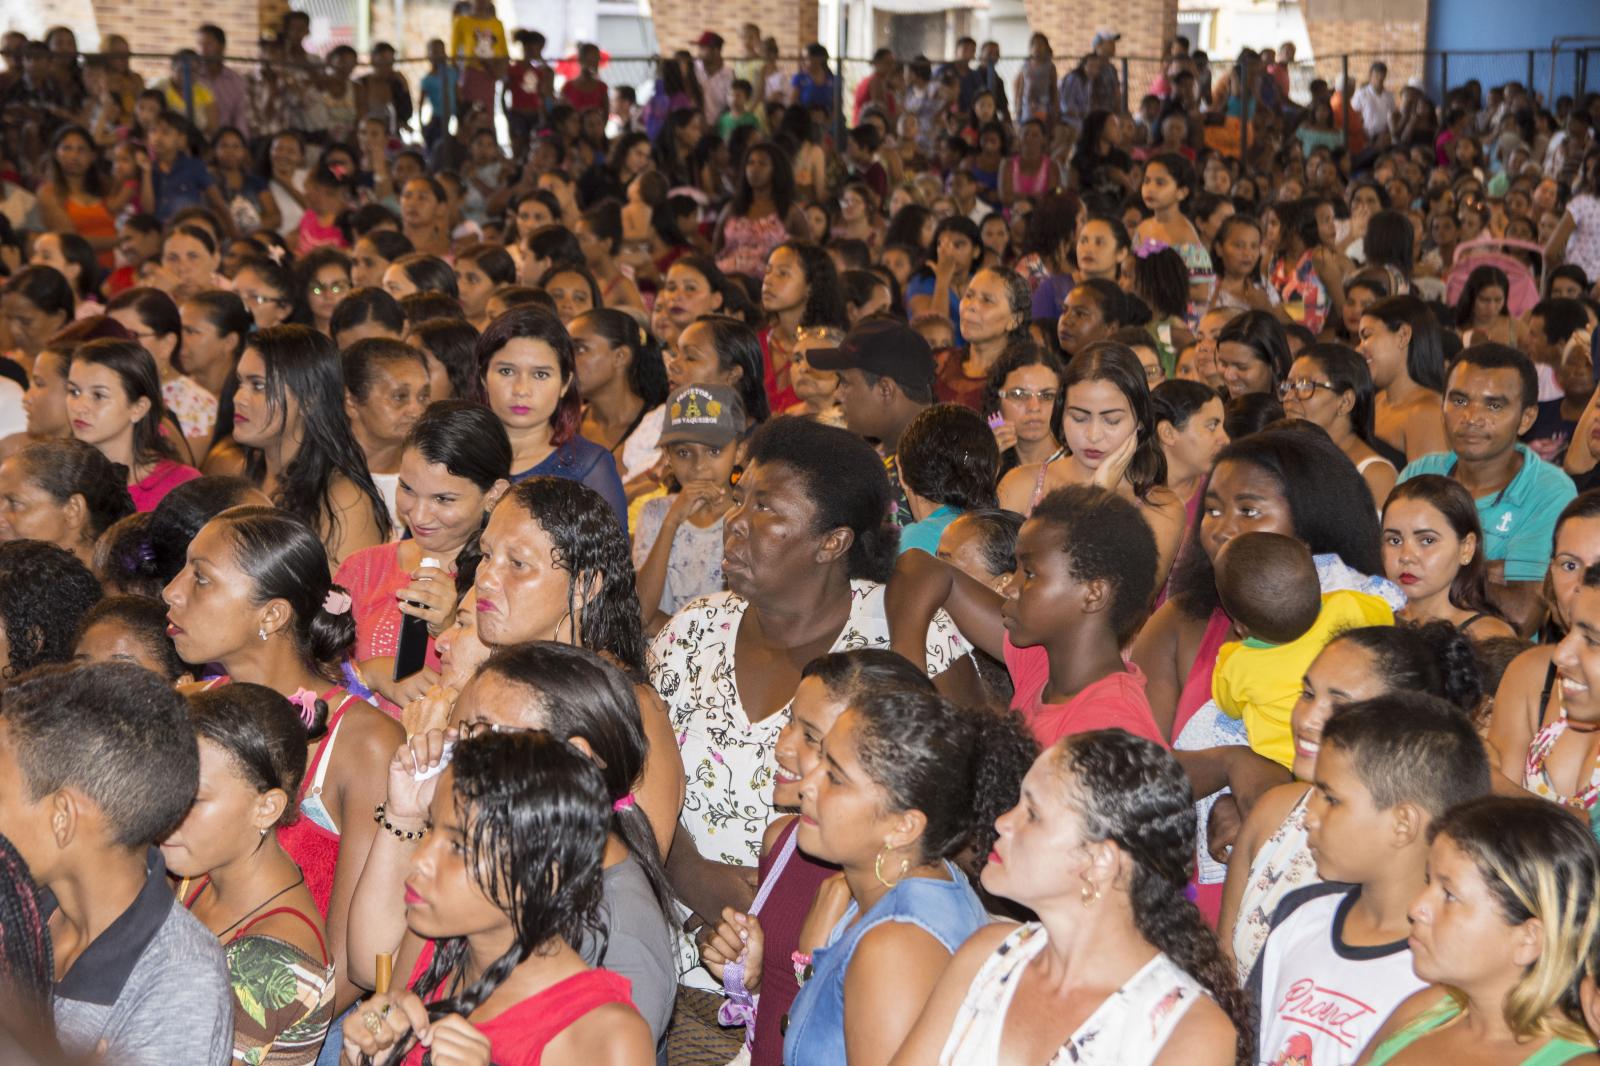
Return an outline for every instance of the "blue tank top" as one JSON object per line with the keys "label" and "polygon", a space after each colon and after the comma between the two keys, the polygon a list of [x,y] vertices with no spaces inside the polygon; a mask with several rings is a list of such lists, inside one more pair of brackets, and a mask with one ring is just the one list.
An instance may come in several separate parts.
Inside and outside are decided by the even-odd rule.
{"label": "blue tank top", "polygon": [[801,989],[789,1013],[783,1052],[783,1066],[847,1066],[844,1024],[844,991],[847,969],[860,940],[877,925],[892,921],[915,925],[934,937],[952,954],[970,935],[990,921],[964,873],[946,861],[949,881],[913,877],[896,884],[852,927],[859,908],[853,902],[829,937],[829,945],[813,952],[813,976]]}

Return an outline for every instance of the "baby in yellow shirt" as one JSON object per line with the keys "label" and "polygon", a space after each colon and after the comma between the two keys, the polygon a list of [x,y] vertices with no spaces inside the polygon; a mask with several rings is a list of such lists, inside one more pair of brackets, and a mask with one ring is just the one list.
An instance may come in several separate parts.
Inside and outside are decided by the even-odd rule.
{"label": "baby in yellow shirt", "polygon": [[1288,768],[1293,761],[1292,710],[1300,694],[1304,672],[1326,644],[1343,629],[1393,623],[1393,610],[1378,596],[1350,589],[1322,593],[1312,553],[1298,540],[1278,533],[1247,533],[1229,541],[1215,559],[1216,588],[1240,640],[1224,644],[1218,654],[1212,680],[1212,697],[1224,713],[1244,724],[1250,747],[1258,754]]}

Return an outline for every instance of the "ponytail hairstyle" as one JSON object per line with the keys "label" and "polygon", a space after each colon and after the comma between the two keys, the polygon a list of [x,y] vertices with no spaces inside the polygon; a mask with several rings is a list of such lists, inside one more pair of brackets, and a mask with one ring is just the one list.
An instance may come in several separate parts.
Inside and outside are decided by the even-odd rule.
{"label": "ponytail hairstyle", "polygon": [[1430,843],[1445,836],[1474,862],[1504,923],[1514,927],[1538,918],[1541,928],[1540,953],[1509,990],[1501,1007],[1506,1025],[1519,1041],[1550,1037],[1589,1044],[1593,1038],[1586,1028],[1577,988],[1600,923],[1600,909],[1594,896],[1600,879],[1600,855],[1588,827],[1547,801],[1530,796],[1486,796],[1461,803],[1434,820],[1427,831]]}
{"label": "ponytail hairstyle", "polygon": [[460,297],[458,281],[452,267],[443,259],[429,254],[413,252],[394,260],[391,266],[398,266],[419,292],[439,292],[457,301]]}
{"label": "ponytail hairstyle", "polygon": [[1348,629],[1337,635],[1329,643],[1349,641],[1370,655],[1374,671],[1390,692],[1415,691],[1444,699],[1466,715],[1474,714],[1484,694],[1476,655],[1471,640],[1452,624],[1436,620],[1419,625],[1409,623]]}
{"label": "ponytail hairstyle", "polygon": [[645,771],[649,742],[643,727],[633,682],[601,656],[585,648],[553,641],[534,641],[495,650],[480,668],[478,674],[491,673],[527,692],[531,710],[550,734],[569,741],[580,736],[590,748],[602,776],[611,808],[609,830],[616,832],[641,868],[664,915],[671,921],[672,895],[654,829],[633,795]]}
{"label": "ponytail hairstyle", "polygon": [[669,391],[662,352],[656,338],[629,313],[613,308],[598,307],[577,316],[574,323],[581,319],[614,349],[626,349],[630,356],[627,372],[628,387],[642,402],[646,411],[652,410],[665,402]]}
{"label": "ponytail hairstyle", "polygon": [[[604,851],[612,803],[597,765],[567,743],[542,730],[528,731],[484,731],[457,742],[449,769],[456,808],[463,823],[464,864],[479,888],[509,919],[514,939],[507,952],[485,968],[479,979],[456,994],[427,1005],[431,1020],[454,1014],[467,1017],[503,983],[517,965],[559,939],[571,946],[598,943],[603,957],[607,937],[602,915]],[[422,997],[455,987],[466,967],[468,946],[464,935],[439,941],[432,963],[412,987]]]}
{"label": "ponytail hairstyle", "polygon": [[477,365],[475,349],[479,334],[475,327],[463,318],[431,318],[416,323],[410,327],[409,343],[424,350],[443,366],[450,383],[453,399],[472,399],[477,393]]}
{"label": "ponytail hairstyle", "polygon": [[576,384],[575,354],[570,336],[556,312],[538,305],[530,304],[510,309],[490,323],[476,341],[477,380],[474,398],[485,403],[484,387],[493,357],[514,340],[527,339],[542,341],[556,354],[562,392],[551,418],[551,444],[558,448],[576,436],[581,422],[581,402]]}
{"label": "ponytail hairstyle", "polygon": [[1381,300],[1369,307],[1363,316],[1379,319],[1391,333],[1406,325],[1412,331],[1407,354],[1407,374],[1416,384],[1442,393],[1447,382],[1442,331],[1432,310],[1419,298],[1408,293]]}
{"label": "ponytail hairstyle", "polygon": [[85,343],[74,350],[71,357],[73,363],[83,362],[103,367],[118,375],[126,400],[131,404],[143,398],[149,402],[148,411],[132,426],[134,463],[153,463],[162,459],[176,459],[176,454],[172,444],[163,436],[161,427],[165,416],[165,408],[159,375],[154,359],[139,342],[108,339],[101,339]]}
{"label": "ponytail hairstyle", "polygon": [[1157,425],[1163,422],[1171,424],[1175,430],[1182,431],[1193,416],[1211,400],[1222,398],[1217,391],[1204,383],[1182,379],[1168,379],[1150,390],[1153,422]]}
{"label": "ponytail hairstyle", "polygon": [[858,648],[848,651],[827,653],[810,661],[802,670],[801,679],[817,677],[832,698],[846,702],[869,690],[898,689],[934,694],[936,690],[925,670],[904,657],[884,648]]}
{"label": "ponytail hairstyle", "polygon": [[1158,314],[1168,318],[1182,318],[1187,312],[1189,287],[1188,270],[1180,254],[1171,247],[1136,253],[1132,265],[1133,292]]}
{"label": "ponytail hairstyle", "polygon": [[274,829],[297,820],[299,809],[295,800],[307,768],[307,728],[294,704],[277,692],[262,685],[237,681],[187,696],[190,719],[198,738],[210,741],[225,752],[243,779],[258,795],[278,789],[287,799]]}
{"label": "ponytail hairstyle", "polygon": [[934,692],[919,688],[861,690],[848,707],[857,717],[856,740],[858,759],[871,780],[883,790],[888,811],[919,810],[927,820],[919,843],[922,862],[953,858],[965,852],[973,857],[966,874],[976,880],[997,836],[994,821],[1014,804],[1023,778],[1038,753],[1038,744],[1016,711],[960,707]]}
{"label": "ponytail hairstyle", "polygon": [[47,493],[59,504],[64,505],[75,495],[83,497],[86,520],[83,532],[90,543],[98,539],[111,525],[136,511],[127,486],[127,469],[120,464],[112,462],[94,446],[72,438],[40,441],[27,445],[15,455],[28,481]]}
{"label": "ponytail hairstyle", "polygon": [[1504,620],[1504,616],[1489,598],[1485,554],[1485,543],[1476,506],[1468,491],[1456,479],[1426,473],[1396,485],[1384,505],[1385,516],[1390,505],[1399,500],[1413,499],[1421,501],[1439,511],[1459,539],[1474,537],[1475,549],[1471,560],[1459,568],[1448,592],[1449,602],[1458,609],[1481,613]]}
{"label": "ponytail hairstyle", "polygon": [[261,491],[245,478],[233,476],[205,475],[185,482],[171,490],[145,518],[139,542],[125,558],[112,559],[119,580],[150,580],[158,590],[172,581],[185,565],[187,547],[205,524],[225,510],[259,501]]}
{"label": "ponytail hairstyle", "polygon": [[725,373],[737,368],[742,372],[734,386],[740,395],[747,417],[755,424],[766,422],[772,414],[765,386],[765,359],[757,333],[743,320],[727,314],[708,314],[698,317],[693,324],[704,324],[711,334],[711,344],[717,356],[719,369]]}
{"label": "ponytail hairstyle", "polygon": [[1130,348],[1112,341],[1098,341],[1086,346],[1067,366],[1061,387],[1063,401],[1073,384],[1103,380],[1115,386],[1123,395],[1136,422],[1137,445],[1124,475],[1138,499],[1146,499],[1153,488],[1166,484],[1166,457],[1160,446],[1149,391],[1142,364]]}
{"label": "ponytail hairstyle", "polygon": [[1113,842],[1131,864],[1128,889],[1134,924],[1141,936],[1197,981],[1230,1019],[1236,1031],[1238,1062],[1255,1062],[1253,1012],[1248,997],[1238,985],[1233,965],[1225,956],[1216,935],[1185,893],[1193,861],[1196,820],[1189,781],[1172,754],[1151,741],[1112,728],[1075,734],[1060,740],[1050,752],[1057,774],[1072,775],[1069,803],[1079,811],[1088,840]]}
{"label": "ponytail hairstyle", "polygon": [[645,648],[628,539],[620,527],[614,510],[597,492],[578,481],[539,475],[512,486],[496,507],[516,506],[529,516],[551,540],[554,563],[568,574],[568,614],[581,620],[577,638],[582,647],[611,656],[632,679],[643,680],[645,668]]}
{"label": "ponytail hairstyle", "polygon": [[[363,452],[354,437],[343,403],[345,392],[339,355],[331,339],[310,326],[286,324],[252,333],[248,345],[260,354],[265,370],[268,410],[287,420],[287,396],[292,394],[298,405],[302,424],[302,443],[294,458],[284,467],[273,501],[274,505],[314,527],[334,533],[341,521],[328,491],[335,474],[341,474],[365,494],[381,538],[388,539],[392,528],[388,509],[371,476]],[[247,448],[246,474],[259,486],[265,476],[265,459],[259,449]]]}
{"label": "ponytail hairstyle", "polygon": [[[287,602],[293,619],[286,632],[308,669],[331,682],[342,680],[342,663],[353,651],[357,629],[349,608],[335,615],[323,607],[330,593],[347,591],[331,582],[326,549],[307,522],[273,507],[247,506],[234,508],[213,519],[233,549],[237,563],[252,582],[251,599],[257,607],[277,598]],[[316,740],[327,731],[327,706],[318,700],[316,722],[308,728],[309,740]]]}
{"label": "ponytail hairstyle", "polygon": [[818,244],[803,241],[789,240],[778,246],[792,252],[798,260],[806,282],[806,295],[799,325],[803,327],[830,327],[848,330],[849,321],[843,286],[831,255]]}

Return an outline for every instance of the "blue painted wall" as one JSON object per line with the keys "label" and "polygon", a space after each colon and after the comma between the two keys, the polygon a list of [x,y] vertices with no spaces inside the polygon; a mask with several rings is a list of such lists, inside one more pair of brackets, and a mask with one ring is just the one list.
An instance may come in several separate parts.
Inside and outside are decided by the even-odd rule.
{"label": "blue painted wall", "polygon": [[[1533,49],[1533,87],[1542,94],[1548,92],[1552,70],[1551,43],[1556,36],[1586,35],[1600,38],[1600,0],[1431,0],[1427,50],[1453,52],[1448,61],[1448,85],[1456,86],[1475,76],[1486,88],[1509,80],[1528,81],[1528,50]],[[1573,45],[1554,58],[1555,93],[1559,96],[1580,87],[1580,67]],[[1600,89],[1600,40],[1588,42],[1587,89]],[[1443,64],[1437,59],[1430,62],[1429,88],[1436,91],[1445,83]],[[1506,51],[1520,54],[1502,55],[1458,54],[1479,51]]]}

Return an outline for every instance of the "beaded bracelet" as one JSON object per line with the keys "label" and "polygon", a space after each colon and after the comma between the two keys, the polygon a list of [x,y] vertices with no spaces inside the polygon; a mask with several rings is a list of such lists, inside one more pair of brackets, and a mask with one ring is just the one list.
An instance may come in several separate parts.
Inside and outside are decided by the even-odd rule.
{"label": "beaded bracelet", "polygon": [[386,811],[386,803],[380,803],[375,806],[373,820],[386,831],[403,841],[412,841],[420,839],[425,835],[425,830],[409,831],[396,826],[388,819]]}

